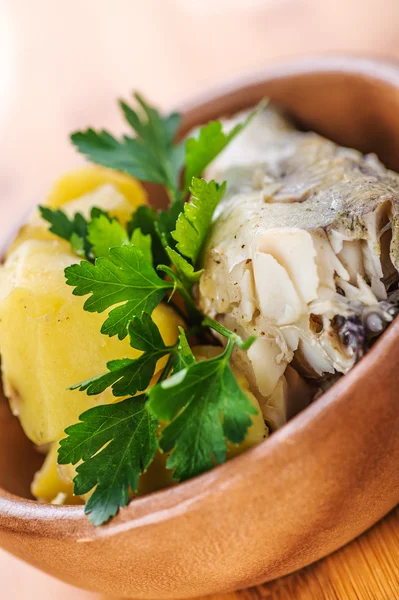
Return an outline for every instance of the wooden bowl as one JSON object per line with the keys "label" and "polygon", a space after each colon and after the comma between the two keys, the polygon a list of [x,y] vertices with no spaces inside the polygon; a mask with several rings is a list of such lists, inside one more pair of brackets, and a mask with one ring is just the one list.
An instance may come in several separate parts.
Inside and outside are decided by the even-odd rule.
{"label": "wooden bowl", "polygon": [[[399,378],[399,323],[398,319],[368,354],[346,377],[268,440],[215,470],[171,489],[133,500],[111,523],[98,529],[90,525],[81,508],[41,505],[29,499],[29,481],[40,460],[11,415],[3,398],[0,408],[0,545],[15,555],[65,581],[87,589],[119,597],[152,598],[185,598],[237,589],[264,582],[296,570],[332,552],[370,527],[399,502]],[[327,57],[299,61],[270,68],[208,96],[185,110],[184,131],[201,122],[242,109],[268,96],[288,110],[302,126],[318,131],[344,145],[376,152],[386,164],[399,170],[399,66],[357,58]]]}

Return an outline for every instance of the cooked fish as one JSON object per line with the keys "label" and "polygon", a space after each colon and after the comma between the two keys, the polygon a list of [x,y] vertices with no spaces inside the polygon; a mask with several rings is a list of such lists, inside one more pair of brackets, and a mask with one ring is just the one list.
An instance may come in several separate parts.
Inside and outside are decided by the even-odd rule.
{"label": "cooked fish", "polygon": [[[238,351],[234,359],[245,372],[271,426],[277,427],[309,401],[314,395],[350,369],[397,314],[399,254],[399,175],[386,169],[375,155],[363,155],[355,150],[341,147],[314,133],[299,132],[275,109],[268,107],[254,118],[248,127],[216,160],[206,174],[207,178],[227,181],[227,194],[219,206],[203,258],[204,271],[198,289],[199,305],[204,313],[218,320],[245,338],[256,333],[257,339],[246,355]],[[224,123],[229,129],[243,118],[242,114]]]}

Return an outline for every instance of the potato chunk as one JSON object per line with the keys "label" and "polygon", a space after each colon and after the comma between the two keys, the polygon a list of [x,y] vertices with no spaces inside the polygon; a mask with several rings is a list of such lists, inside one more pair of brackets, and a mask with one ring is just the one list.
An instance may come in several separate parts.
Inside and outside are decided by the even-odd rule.
{"label": "potato chunk", "polygon": [[[147,203],[147,196],[143,187],[135,180],[127,175],[96,166],[89,166],[68,173],[59,179],[50,192],[45,204],[54,209],[61,208],[71,218],[77,211],[89,218],[91,208],[95,206],[107,212],[112,217],[116,217],[124,226],[130,218],[133,211],[139,206]],[[28,221],[21,229],[7,252],[8,255],[22,243],[28,239],[49,240],[61,240],[49,231],[49,224],[40,217],[39,213],[36,209]],[[65,248],[69,248],[69,244],[64,242]]]}
{"label": "potato chunk", "polygon": [[[109,360],[126,357],[133,358],[138,356],[139,352],[130,347],[128,338],[122,341],[103,335],[99,332],[106,315],[85,312],[83,308],[84,298],[72,295],[72,288],[65,284],[64,268],[80,260],[61,243],[38,240],[29,240],[24,242],[9,256],[0,272],[0,346],[4,386],[14,412],[20,419],[26,435],[37,445],[55,441],[61,438],[66,427],[77,421],[80,414],[87,409],[100,403],[108,403],[116,401],[109,390],[96,397],[90,397],[80,391],[67,391],[69,386],[106,371],[106,364]],[[162,304],[152,313],[166,344],[173,344],[177,338],[177,328],[181,321],[170,307]]]}
{"label": "potato chunk", "polygon": [[125,205],[121,205],[116,209],[118,214],[114,214],[122,223],[127,221],[130,217],[130,213],[140,205],[147,203],[147,196],[145,191],[141,184],[131,177],[113,170],[98,166],[89,165],[65,174],[55,184],[48,196],[45,203],[52,208],[58,208],[96,190],[100,187],[106,184],[111,184],[126,200]]}
{"label": "potato chunk", "polygon": [[54,442],[51,447],[46,457],[40,470],[35,475],[31,487],[32,494],[40,501],[44,502],[68,504],[76,504],[82,502],[80,498],[73,495],[73,484],[72,479],[63,478],[60,474],[58,465],[57,464],[58,442]]}

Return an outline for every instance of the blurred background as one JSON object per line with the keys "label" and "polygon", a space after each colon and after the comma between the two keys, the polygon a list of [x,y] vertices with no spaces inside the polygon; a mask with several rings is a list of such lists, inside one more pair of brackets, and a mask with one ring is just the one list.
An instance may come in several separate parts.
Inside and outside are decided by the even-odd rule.
{"label": "blurred background", "polygon": [[127,97],[132,89],[137,89],[166,109],[174,106],[224,79],[261,67],[277,58],[314,53],[342,51],[393,57],[399,56],[399,0],[55,0],[0,0],[0,200],[7,213],[3,225],[7,227],[17,221],[33,202],[39,202],[55,177],[79,161],[67,139],[71,130],[89,125],[109,127],[116,131],[122,127],[116,104],[116,97]]}
{"label": "blurred background", "polygon": [[[10,227],[18,222],[32,204],[41,201],[54,178],[80,161],[67,140],[71,130],[91,125],[119,131],[122,127],[116,104],[116,97],[127,97],[132,89],[138,90],[165,109],[177,106],[211,86],[249,70],[260,68],[276,59],[313,53],[344,52],[395,58],[399,58],[399,0],[33,0],[0,0],[0,194],[3,239]],[[94,599],[92,595],[73,591],[0,552],[0,576],[2,590],[8,590],[5,600],[33,600]]]}

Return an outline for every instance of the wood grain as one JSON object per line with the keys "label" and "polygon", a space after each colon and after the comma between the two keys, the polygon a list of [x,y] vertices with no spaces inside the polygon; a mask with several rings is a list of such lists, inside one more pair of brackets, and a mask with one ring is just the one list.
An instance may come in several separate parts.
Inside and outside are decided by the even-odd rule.
{"label": "wood grain", "polygon": [[[261,66],[277,57],[313,52],[348,51],[399,58],[399,3],[395,0],[378,0],[362,0],[360,11],[358,0],[232,0],[228,1],[162,0],[114,0],[112,4],[95,0],[36,0],[0,0],[0,138],[2,142],[0,165],[0,206],[2,210],[2,240],[10,226],[19,220],[33,202],[40,200],[56,175],[77,163],[78,159],[66,141],[70,129],[91,124],[120,128],[114,102],[115,96],[126,95],[131,87],[138,88],[165,106],[175,105],[207,86],[245,70]],[[225,600],[399,600],[399,509],[359,539],[322,561],[283,579],[263,586],[217,598]],[[62,584],[0,551],[0,597],[5,600],[106,600]]]}
{"label": "wood grain", "polygon": [[262,598],[273,600],[397,600],[399,596],[399,508],[368,532],[341,550],[311,566],[280,580],[252,589],[223,597],[223,600],[258,600]]}

